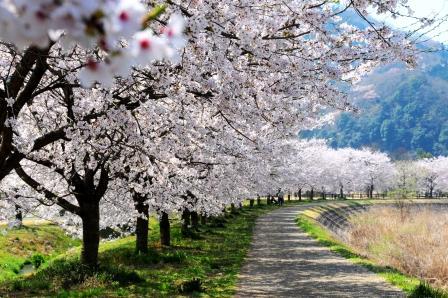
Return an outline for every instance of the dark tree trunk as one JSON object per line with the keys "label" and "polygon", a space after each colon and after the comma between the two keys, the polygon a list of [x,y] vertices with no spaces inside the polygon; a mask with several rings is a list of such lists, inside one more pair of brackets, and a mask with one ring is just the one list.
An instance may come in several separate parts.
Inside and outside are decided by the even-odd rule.
{"label": "dark tree trunk", "polygon": [[303,200],[302,199],[302,189],[300,188],[298,192],[299,201]]}
{"label": "dark tree trunk", "polygon": [[23,217],[22,208],[18,205],[16,203],[15,208],[16,213],[15,216],[16,220],[18,224],[19,229],[21,226],[22,228],[23,221]]}
{"label": "dark tree trunk", "polygon": [[148,221],[149,213],[149,209],[148,205],[144,204],[143,202],[139,202],[136,206],[139,215],[137,219],[136,228],[136,254],[148,254],[148,241],[149,225]]}
{"label": "dark tree trunk", "polygon": [[250,201],[250,208],[253,208],[254,206],[255,200],[254,199],[250,199],[249,203]]}
{"label": "dark tree trunk", "polygon": [[340,187],[340,197],[341,199],[345,197],[344,196],[343,187]]}
{"label": "dark tree trunk", "polygon": [[[94,171],[86,167],[84,169],[84,177],[80,176],[76,171],[72,172],[67,182],[74,186],[74,193],[79,206],[73,204],[63,198],[58,196],[50,191],[42,188],[40,184],[25,172],[20,166],[15,169],[17,174],[29,185],[33,188],[43,193],[48,197],[53,198],[59,206],[68,211],[79,216],[82,221],[82,235],[83,237],[81,255],[81,263],[90,267],[98,267],[98,252],[100,237],[100,218],[99,205],[101,200],[108,188],[109,178],[108,169],[102,165]],[[96,173],[100,173],[97,185],[95,187],[95,181]]]}
{"label": "dark tree trunk", "polygon": [[81,262],[85,265],[92,267],[98,267],[98,251],[100,238],[99,229],[100,216],[99,209],[99,202],[90,202],[87,204],[81,204],[81,217],[83,225],[82,227],[83,239],[81,255]]}
{"label": "dark tree trunk", "polygon": [[236,213],[236,211],[235,204],[233,203],[231,203],[231,213]]}
{"label": "dark tree trunk", "polygon": [[170,246],[170,225],[168,213],[162,212],[160,219],[160,237],[161,245],[166,246]]}
{"label": "dark tree trunk", "polygon": [[190,212],[188,209],[184,209],[181,216],[182,221],[181,230],[182,235],[184,236],[188,235],[189,224],[190,225],[191,224],[190,219]]}
{"label": "dark tree trunk", "polygon": [[310,200],[313,200],[314,198],[314,188],[311,188],[310,196]]}
{"label": "dark tree trunk", "polygon": [[207,216],[203,214],[201,214],[200,219],[201,225],[206,225],[207,223]]}
{"label": "dark tree trunk", "polygon": [[[15,156],[12,144],[13,142],[13,128],[5,126],[5,120],[11,116],[18,115],[24,106],[32,101],[34,97],[33,93],[38,89],[39,84],[48,68],[47,61],[48,54],[50,47],[42,50],[32,46],[23,52],[22,58],[15,65],[15,70],[8,75],[9,79],[4,81],[5,88],[0,90],[0,181],[10,173],[23,157]],[[8,109],[6,98],[15,98],[14,109]]]}
{"label": "dark tree trunk", "polygon": [[196,230],[198,230],[199,226],[199,216],[197,212],[191,212],[191,218],[192,228]]}
{"label": "dark tree trunk", "polygon": [[430,187],[429,197],[432,198],[433,198],[433,187]]}
{"label": "dark tree trunk", "polygon": [[261,200],[260,196],[257,196],[257,206],[260,206],[261,204]]}
{"label": "dark tree trunk", "polygon": [[291,194],[289,192],[288,195],[287,200],[290,201],[291,199]]}

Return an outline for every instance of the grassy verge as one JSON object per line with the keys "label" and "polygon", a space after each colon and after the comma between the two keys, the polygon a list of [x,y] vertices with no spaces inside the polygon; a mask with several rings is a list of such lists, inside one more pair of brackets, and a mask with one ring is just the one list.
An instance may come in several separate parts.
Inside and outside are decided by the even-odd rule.
{"label": "grassy verge", "polygon": [[29,264],[38,267],[52,258],[66,251],[70,248],[79,245],[80,242],[65,235],[63,231],[58,226],[47,224],[43,225],[39,224],[26,224],[20,229],[9,229],[5,226],[0,226],[0,282],[16,278],[25,264]]}
{"label": "grassy verge", "polygon": [[238,274],[250,245],[254,223],[258,216],[278,207],[265,205],[258,207],[250,208],[246,206],[235,214],[230,214],[223,218],[218,218],[202,226],[188,238],[181,237],[180,222],[176,219],[172,219],[172,246],[168,248],[162,247],[158,244],[159,232],[157,221],[153,219],[150,224],[150,254],[137,256],[134,252],[135,238],[129,237],[103,243],[100,247],[100,261],[102,265],[98,270],[93,271],[80,265],[78,259],[79,251],[73,251],[55,259],[31,276],[11,280],[0,285],[0,296],[13,297],[28,296],[79,297],[174,297],[183,296],[206,297],[230,297],[234,295]]}
{"label": "grassy verge", "polygon": [[410,297],[427,297],[448,298],[448,294],[440,290],[435,289],[415,277],[408,276],[393,268],[379,265],[351,250],[348,246],[333,238],[331,234],[316,222],[302,215],[297,218],[297,224],[307,233],[314,238],[320,243],[328,247],[332,251],[340,255],[354,263],[362,266],[373,272],[378,274],[387,280],[387,281],[401,289]]}

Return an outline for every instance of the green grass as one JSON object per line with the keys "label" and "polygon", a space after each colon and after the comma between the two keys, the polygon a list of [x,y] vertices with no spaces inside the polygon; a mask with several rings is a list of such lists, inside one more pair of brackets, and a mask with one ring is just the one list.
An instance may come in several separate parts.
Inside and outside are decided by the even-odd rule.
{"label": "green grass", "polygon": [[46,262],[55,256],[67,251],[70,247],[78,246],[80,242],[69,237],[57,226],[49,224],[42,225],[38,224],[24,225],[21,229],[8,229],[4,226],[0,226],[0,282],[16,278],[23,265],[27,263],[33,264],[37,267],[42,263]]}
{"label": "green grass", "polygon": [[448,298],[448,294],[440,290],[435,289],[426,283],[414,277],[408,276],[393,268],[376,264],[370,260],[356,253],[348,247],[348,246],[333,238],[332,235],[319,224],[313,220],[301,214],[297,219],[297,224],[307,233],[314,238],[320,243],[328,247],[332,251],[340,255],[354,263],[362,266],[373,272],[378,274],[387,280],[387,281],[401,289],[408,295],[413,298],[422,297]]}
{"label": "green grass", "polygon": [[[180,222],[176,219],[172,219],[172,246],[168,248],[159,246],[159,231],[157,221],[153,218],[150,222],[150,252],[146,255],[136,255],[134,251],[135,241],[134,237],[128,237],[100,244],[100,269],[93,271],[80,265],[79,260],[79,248],[52,260],[31,276],[10,280],[0,284],[0,296],[13,297],[23,295],[37,296],[70,297],[163,297],[183,296],[204,297],[232,297],[235,293],[235,288],[238,274],[250,245],[253,227],[258,216],[279,207],[265,205],[265,200],[263,206],[251,209],[246,206],[235,214],[229,214],[224,218],[219,218],[201,227],[194,238],[182,238],[180,230]],[[293,201],[288,204],[299,204],[306,203]]]}

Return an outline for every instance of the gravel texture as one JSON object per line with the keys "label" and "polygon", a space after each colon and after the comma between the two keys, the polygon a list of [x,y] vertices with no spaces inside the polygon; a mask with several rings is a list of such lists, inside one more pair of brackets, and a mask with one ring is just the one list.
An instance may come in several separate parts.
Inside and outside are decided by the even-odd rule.
{"label": "gravel texture", "polygon": [[389,284],[379,276],[360,266],[354,264],[342,257],[332,252],[307,235],[296,225],[295,219],[299,213],[312,205],[281,208],[259,218],[256,225],[251,249],[240,274],[236,297],[373,297],[406,297],[401,291]]}

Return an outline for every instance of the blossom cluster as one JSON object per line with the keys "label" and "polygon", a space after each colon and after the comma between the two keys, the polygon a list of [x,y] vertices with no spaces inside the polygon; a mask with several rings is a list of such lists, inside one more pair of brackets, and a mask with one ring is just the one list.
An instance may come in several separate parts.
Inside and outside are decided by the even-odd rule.
{"label": "blossom cluster", "polygon": [[56,42],[66,51],[70,50],[77,46],[96,54],[96,58],[91,57],[84,61],[85,67],[80,74],[81,84],[86,87],[92,86],[95,82],[99,82],[106,86],[112,86],[114,76],[126,77],[130,72],[133,66],[146,66],[155,60],[168,59],[175,62],[178,58],[178,50],[185,46],[184,29],[184,19],[179,15],[173,14],[167,24],[157,36],[149,27],[149,21],[163,11],[163,7],[157,7],[150,11],[146,5],[139,0],[68,0],[64,1],[48,0],[0,0],[0,40],[13,44],[20,50],[33,46],[44,48],[48,47],[51,43]]}

